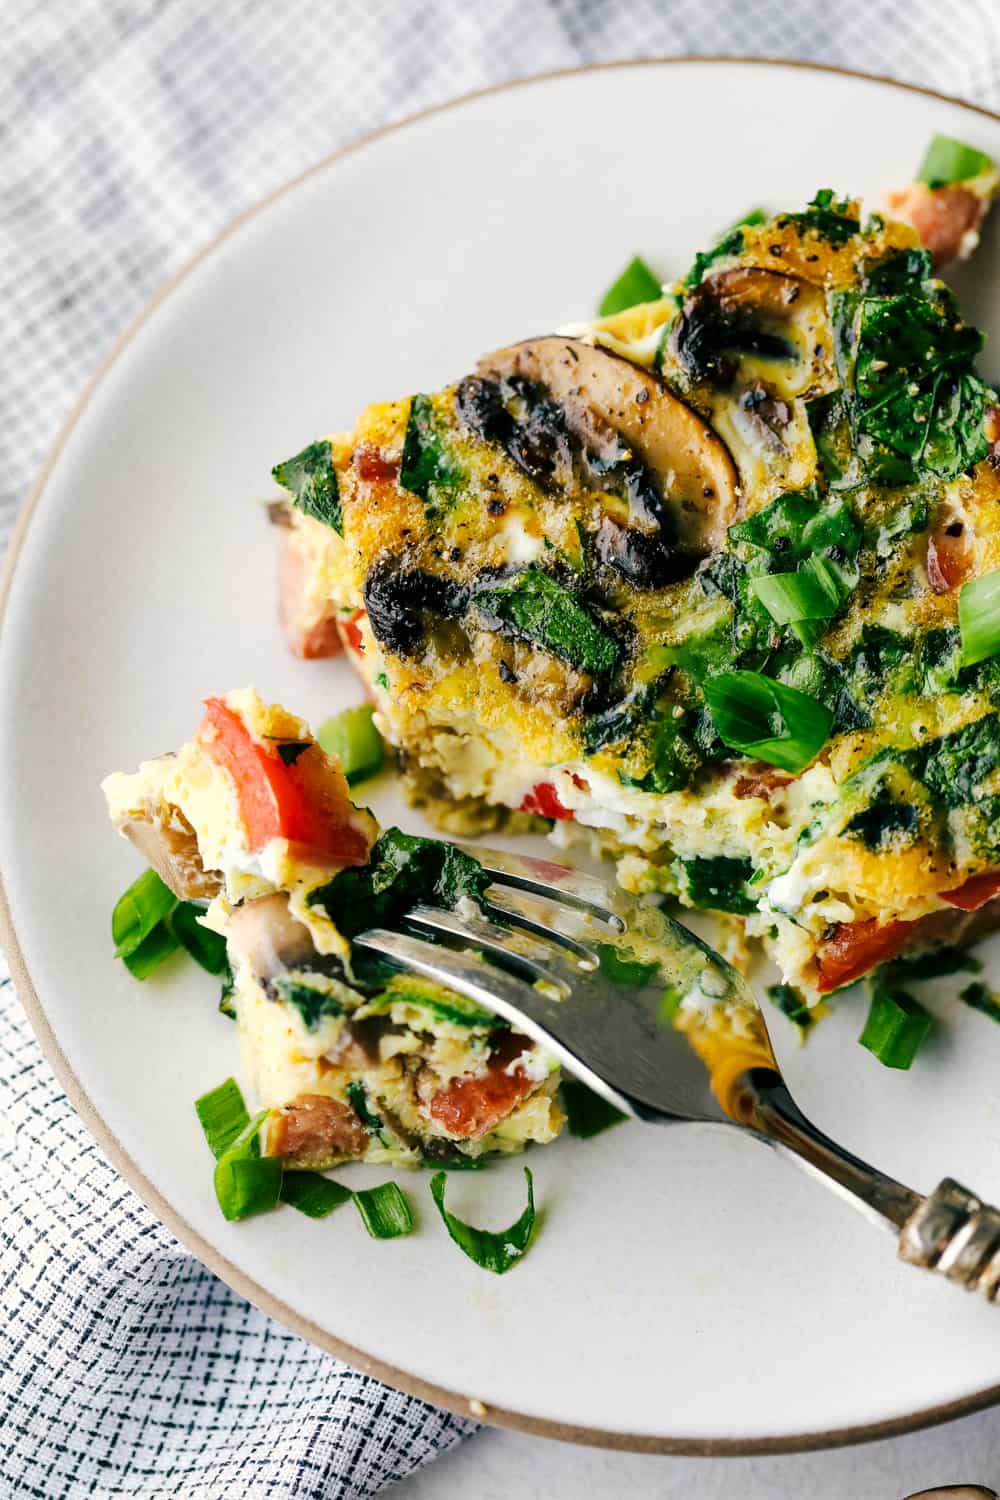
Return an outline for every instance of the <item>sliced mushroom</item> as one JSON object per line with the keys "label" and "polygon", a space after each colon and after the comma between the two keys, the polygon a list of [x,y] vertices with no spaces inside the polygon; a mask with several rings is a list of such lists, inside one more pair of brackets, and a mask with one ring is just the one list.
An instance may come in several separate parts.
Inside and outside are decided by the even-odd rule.
{"label": "sliced mushroom", "polygon": [[728,385],[735,378],[741,356],[799,366],[799,379],[785,383],[785,394],[795,394],[794,386],[802,388],[829,365],[828,324],[824,292],[818,285],[788,274],[759,267],[739,267],[709,276],[689,294],[671,337],[671,350],[685,371],[696,380]]}
{"label": "sliced mushroom", "polygon": [[222,879],[218,873],[204,869],[194,829],[180,808],[165,801],[149,801],[139,808],[133,808],[128,816],[117,824],[120,832],[132,842],[172,892],[181,900],[211,898],[222,889]]}
{"label": "sliced mushroom", "polygon": [[307,927],[290,914],[288,895],[284,892],[277,892],[257,899],[245,902],[234,908],[229,918],[227,940],[233,958],[247,965],[259,981],[265,983],[291,969],[314,961],[315,950],[312,938]]}
{"label": "sliced mushroom", "polygon": [[563,413],[566,428],[582,447],[593,473],[622,474],[631,523],[623,529],[659,533],[662,544],[697,559],[717,550],[724,544],[726,528],[738,516],[737,474],[727,450],[708,425],[655,375],[604,349],[559,336],[550,336],[502,349],[481,360],[478,374],[491,382],[527,381]]}
{"label": "sliced mushroom", "polygon": [[372,565],[365,580],[363,594],[372,632],[385,649],[400,657],[418,655],[435,623],[443,618],[457,618],[467,606],[468,589],[451,579],[416,567],[397,554],[384,554]]}

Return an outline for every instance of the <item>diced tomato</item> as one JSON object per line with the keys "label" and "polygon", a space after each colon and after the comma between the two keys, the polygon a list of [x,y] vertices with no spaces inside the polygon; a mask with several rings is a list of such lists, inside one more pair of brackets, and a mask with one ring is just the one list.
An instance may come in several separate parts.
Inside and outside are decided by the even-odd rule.
{"label": "diced tomato", "polygon": [[911,224],[916,230],[924,247],[930,252],[936,269],[957,258],[965,259],[977,243],[975,239],[967,240],[969,234],[978,230],[988,209],[988,202],[957,182],[933,189],[922,183],[914,182],[904,191],[887,194],[887,201],[895,216]]}
{"label": "diced tomato", "polygon": [[986,872],[980,875],[972,877],[956,889],[941,893],[942,899],[953,906],[967,912],[973,912],[985,905],[1000,893],[1000,872]]}
{"label": "diced tomato", "polygon": [[400,470],[400,460],[387,458],[379,449],[367,444],[360,444],[355,451],[354,459],[359,478],[364,482],[395,481],[398,477]]}
{"label": "diced tomato", "polygon": [[928,543],[926,565],[928,580],[933,591],[938,595],[950,592],[966,581],[973,569],[975,558],[968,534],[968,529],[962,521],[953,520],[933,534]]}
{"label": "diced tomato", "polygon": [[279,564],[279,617],[291,650],[298,657],[308,659],[337,656],[342,650],[336,608],[331,603],[321,604],[318,609],[308,596],[308,586],[311,566],[294,531],[286,529],[282,534]]}
{"label": "diced tomato", "polygon": [[536,785],[525,797],[520,807],[521,811],[556,820],[571,820],[574,816],[573,812],[563,806],[552,783],[543,782]]}
{"label": "diced tomato", "polygon": [[300,753],[293,762],[285,764],[276,745],[256,740],[240,717],[219,698],[205,699],[206,714],[197,736],[207,753],[231,774],[237,786],[241,814],[252,850],[258,850],[276,836],[302,847],[304,856],[318,857],[321,862],[343,865],[364,864],[368,857],[368,840],[361,828],[353,823],[345,778],[314,743]]}
{"label": "diced tomato", "polygon": [[734,795],[740,799],[755,798],[769,800],[773,792],[782,788],[791,782],[793,778],[780,770],[763,767],[759,770],[738,776],[733,787]]}
{"label": "diced tomato", "polygon": [[359,609],[346,620],[341,619],[339,628],[344,642],[347,647],[357,653],[364,653],[364,646],[360,626],[362,621],[367,617],[365,609]]}
{"label": "diced tomato", "polygon": [[506,1070],[531,1044],[530,1039],[507,1032],[501,1039],[484,1071],[473,1076],[460,1078],[432,1096],[428,1105],[430,1115],[456,1138],[477,1139],[488,1133],[536,1088],[536,1083],[521,1069]]}
{"label": "diced tomato", "polygon": [[912,921],[892,921],[880,925],[876,918],[865,921],[839,924],[832,936],[820,945],[816,957],[819,992],[825,994],[853,982],[879,964],[896,956],[917,924]]}

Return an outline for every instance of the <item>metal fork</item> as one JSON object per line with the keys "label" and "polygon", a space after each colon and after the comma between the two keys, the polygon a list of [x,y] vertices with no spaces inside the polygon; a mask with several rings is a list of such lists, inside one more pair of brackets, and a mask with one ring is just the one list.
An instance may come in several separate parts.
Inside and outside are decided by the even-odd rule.
{"label": "metal fork", "polygon": [[[486,915],[470,900],[453,910],[417,906],[403,919],[401,932],[377,928],[355,937],[357,947],[448,987],[507,1020],[555,1055],[567,1070],[625,1114],[647,1122],[708,1121],[745,1128],[814,1175],[898,1241],[899,1257],[994,1299],[1000,1287],[1000,1213],[949,1177],[924,1197],[856,1157],[812,1125],[796,1105],[776,1066],[750,1067],[739,1078],[728,1114],[713,1094],[707,1070],[664,1004],[665,994],[708,1008],[736,1003],[757,1010],[751,989],[741,975],[690,931],[663,912],[596,877],[553,862],[475,846],[466,847],[491,875]],[[622,961],[646,966],[625,971],[634,983],[615,985],[604,974],[609,951]]]}

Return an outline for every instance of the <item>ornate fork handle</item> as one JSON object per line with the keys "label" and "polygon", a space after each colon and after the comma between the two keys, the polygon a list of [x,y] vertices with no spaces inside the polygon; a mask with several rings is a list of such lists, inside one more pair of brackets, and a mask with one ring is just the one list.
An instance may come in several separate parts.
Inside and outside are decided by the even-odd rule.
{"label": "ornate fork handle", "polygon": [[819,1130],[801,1113],[780,1077],[771,1071],[755,1070],[746,1076],[746,1089],[741,1108],[742,1122],[858,1208],[868,1219],[897,1236],[899,1258],[910,1264],[936,1271],[969,1290],[978,1290],[992,1302],[1000,1289],[1000,1212],[951,1178],[945,1178],[928,1196],[920,1195],[845,1150]]}

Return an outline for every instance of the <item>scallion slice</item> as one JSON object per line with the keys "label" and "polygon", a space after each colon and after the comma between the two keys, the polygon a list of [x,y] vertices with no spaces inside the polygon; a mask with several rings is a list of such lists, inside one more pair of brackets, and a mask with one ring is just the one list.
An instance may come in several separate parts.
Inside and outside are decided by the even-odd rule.
{"label": "scallion slice", "polygon": [[316,738],[322,749],[340,760],[349,786],[375,774],[382,767],[384,759],[383,744],[373,721],[371,704],[363,704],[343,711],[326,720],[317,730]]}
{"label": "scallion slice", "polygon": [[353,1198],[351,1190],[318,1172],[307,1170],[297,1170],[284,1172],[280,1193],[281,1201],[289,1204],[308,1217],[315,1219],[325,1219],[334,1209]]}
{"label": "scallion slice", "polygon": [[607,317],[643,303],[660,299],[663,294],[662,283],[644,260],[636,255],[606,293],[599,304],[599,316]]}
{"label": "scallion slice", "polygon": [[227,1221],[235,1221],[275,1208],[279,1202],[283,1177],[283,1163],[278,1157],[260,1157],[259,1132],[270,1111],[264,1110],[253,1117],[217,1161],[214,1176],[216,1198]]}
{"label": "scallion slice", "polygon": [[995,1022],[1000,1023],[1000,999],[985,985],[980,982],[974,982],[963,989],[960,994],[960,998],[963,1003],[987,1016]]}
{"label": "scallion slice", "polygon": [[888,1068],[908,1069],[931,1028],[932,1016],[905,991],[875,982],[868,1018],[858,1041]]}
{"label": "scallion slice", "polygon": [[397,1183],[390,1181],[372,1188],[355,1191],[353,1195],[356,1207],[369,1234],[375,1239],[388,1239],[408,1235],[413,1230],[413,1218],[409,1202]]}
{"label": "scallion slice", "polygon": [[955,139],[937,134],[931,140],[917,174],[917,179],[932,188],[969,180],[993,170],[994,162],[986,154]]}
{"label": "scallion slice", "polygon": [[116,945],[115,956],[123,959],[134,953],[174,908],[178,900],[154,870],[148,869],[129,886],[116,903],[112,917],[112,935]]}
{"label": "scallion slice", "polygon": [[753,576],[750,582],[751,589],[777,624],[790,626],[807,649],[813,646],[825,627],[825,622],[833,618],[850,591],[850,585],[841,572],[824,558],[815,556],[808,559],[797,571]]}
{"label": "scallion slice", "polygon": [[446,1174],[440,1171],[432,1179],[430,1185],[432,1195],[450,1236],[463,1252],[480,1267],[498,1274],[504,1273],[522,1258],[530,1244],[536,1221],[531,1171],[525,1166],[524,1173],[527,1182],[528,1198],[526,1208],[517,1220],[505,1230],[492,1232],[469,1225],[452,1214],[445,1208]]}
{"label": "scallion slice", "polygon": [[241,1090],[235,1079],[231,1077],[223,1083],[195,1101],[195,1109],[212,1153],[218,1159],[229,1149],[249,1124],[250,1119]]}
{"label": "scallion slice", "polygon": [[166,922],[159,922],[139,945],[129,953],[122,955],[122,960],[134,977],[144,981],[155,970],[178,948],[178,942]]}
{"label": "scallion slice", "polygon": [[216,975],[223,974],[227,968],[226,941],[221,935],[203,925],[199,920],[204,910],[193,902],[177,902],[169,917],[169,926],[174,936],[191,956],[208,972]]}
{"label": "scallion slice", "polygon": [[717,732],[727,746],[795,774],[807,767],[826,743],[833,723],[833,712],[816,699],[796,689],[748,670],[720,673],[705,680],[703,689]]}
{"label": "scallion slice", "polygon": [[1000,568],[964,584],[960,590],[958,608],[961,633],[963,666],[971,666],[996,655],[1000,650]]}
{"label": "scallion slice", "polygon": [[626,1119],[625,1115],[577,1079],[563,1078],[560,1091],[567,1118],[567,1128],[572,1136],[583,1139],[590,1139]]}
{"label": "scallion slice", "polygon": [[601,973],[611,982],[624,987],[641,987],[649,983],[657,973],[659,967],[656,962],[644,962],[626,957],[613,944],[600,944],[596,947]]}

